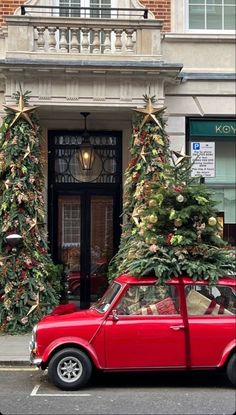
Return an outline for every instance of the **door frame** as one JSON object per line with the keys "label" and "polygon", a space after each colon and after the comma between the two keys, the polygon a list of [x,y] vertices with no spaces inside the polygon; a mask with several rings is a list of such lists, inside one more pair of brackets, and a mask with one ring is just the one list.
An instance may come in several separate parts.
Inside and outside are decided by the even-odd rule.
{"label": "door frame", "polygon": [[[48,193],[48,232],[50,249],[54,262],[59,263],[57,242],[58,240],[58,222],[59,218],[58,205],[58,200],[59,196],[81,196],[81,206],[81,241],[83,239],[81,254],[81,280],[80,303],[80,308],[88,308],[90,305],[90,277],[88,277],[88,270],[90,266],[90,214],[89,210],[90,198],[94,195],[112,196],[114,201],[113,206],[113,255],[117,252],[119,245],[121,232],[120,219],[122,208],[122,140],[122,136],[121,132],[97,132],[98,136],[112,134],[117,137],[118,147],[117,156],[116,160],[118,164],[118,179],[116,183],[96,183],[90,182],[68,183],[56,183],[54,179],[55,178],[54,165],[54,146],[52,141],[54,135],[60,132],[54,130],[48,132]],[[70,131],[69,134],[78,134],[78,131]],[[60,131],[61,134],[69,132]],[[95,131],[92,136],[96,135]]]}

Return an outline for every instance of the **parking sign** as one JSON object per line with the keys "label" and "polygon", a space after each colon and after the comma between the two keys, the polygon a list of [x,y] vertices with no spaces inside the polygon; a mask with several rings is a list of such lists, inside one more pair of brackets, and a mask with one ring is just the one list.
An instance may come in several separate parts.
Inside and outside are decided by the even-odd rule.
{"label": "parking sign", "polygon": [[191,156],[193,164],[191,174],[192,177],[215,177],[215,142],[191,142]]}

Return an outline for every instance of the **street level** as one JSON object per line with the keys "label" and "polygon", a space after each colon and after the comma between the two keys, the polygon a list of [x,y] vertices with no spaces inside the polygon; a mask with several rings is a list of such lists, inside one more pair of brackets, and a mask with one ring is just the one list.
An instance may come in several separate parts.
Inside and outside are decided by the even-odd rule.
{"label": "street level", "polygon": [[70,415],[77,414],[85,415],[90,414],[140,414],[144,415],[148,414],[175,415],[180,414],[199,415],[230,415],[235,413],[236,403],[235,389],[229,383],[223,374],[205,372],[199,373],[172,373],[96,374],[86,388],[73,392],[64,392],[54,387],[48,381],[46,372],[30,367],[19,367],[0,367],[0,413],[4,415],[14,415],[23,414],[28,415],[66,414]]}

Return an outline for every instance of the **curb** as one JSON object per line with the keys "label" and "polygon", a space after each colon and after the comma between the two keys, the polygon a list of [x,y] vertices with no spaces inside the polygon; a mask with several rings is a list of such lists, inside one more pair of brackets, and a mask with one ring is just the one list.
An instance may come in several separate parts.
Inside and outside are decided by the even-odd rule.
{"label": "curb", "polygon": [[0,367],[18,366],[25,366],[23,367],[28,366],[33,367],[33,364],[32,366],[29,360],[0,360]]}

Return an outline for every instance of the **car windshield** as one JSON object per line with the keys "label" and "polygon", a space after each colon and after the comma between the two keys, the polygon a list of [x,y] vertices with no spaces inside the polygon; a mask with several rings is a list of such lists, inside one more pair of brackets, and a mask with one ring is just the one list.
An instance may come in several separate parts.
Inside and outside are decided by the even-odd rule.
{"label": "car windshield", "polygon": [[121,285],[115,282],[108,287],[108,288],[102,297],[102,298],[97,301],[97,302],[93,304],[91,308],[94,309],[95,309],[100,312],[106,312],[108,309],[110,305],[119,291],[121,287]]}

